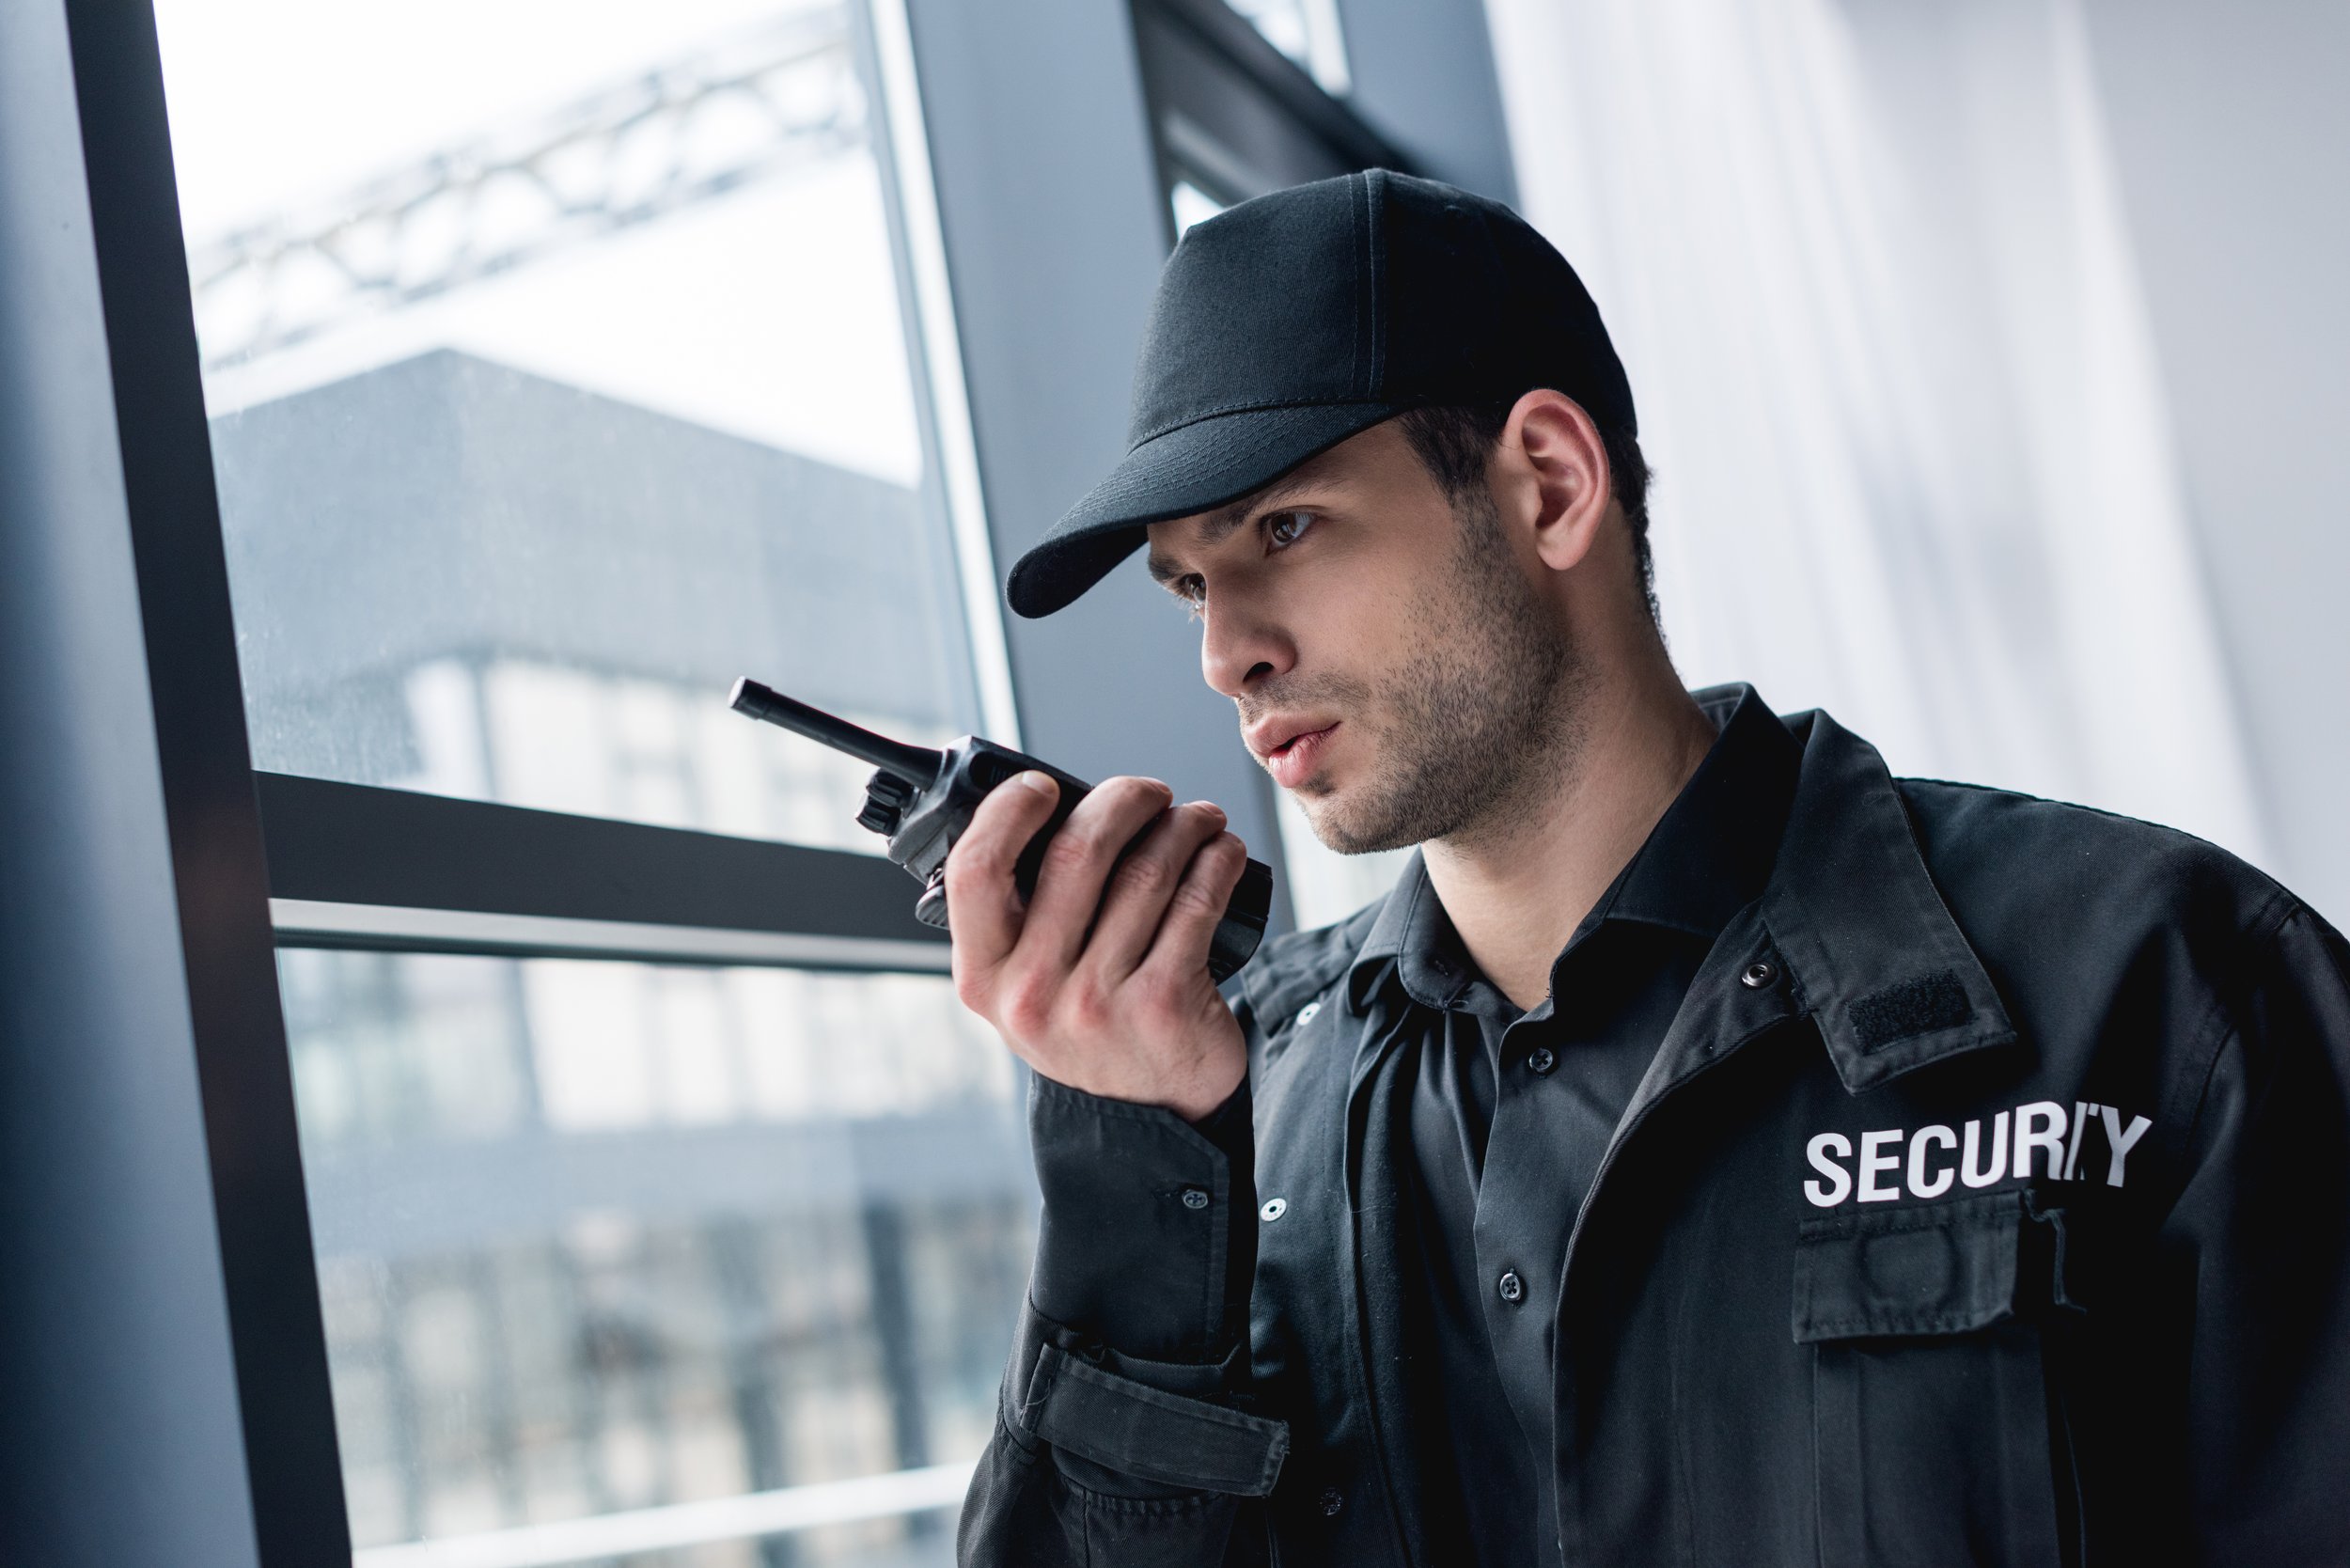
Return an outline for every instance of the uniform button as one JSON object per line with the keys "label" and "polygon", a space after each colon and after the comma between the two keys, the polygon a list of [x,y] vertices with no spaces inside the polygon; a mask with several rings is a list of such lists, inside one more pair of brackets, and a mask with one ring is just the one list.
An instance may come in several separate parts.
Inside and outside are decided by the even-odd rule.
{"label": "uniform button", "polygon": [[1547,1075],[1555,1068],[1557,1059],[1554,1052],[1548,1047],[1537,1046],[1528,1056],[1528,1065],[1530,1071],[1538,1075]]}
{"label": "uniform button", "polygon": [[1279,1219],[1285,1213],[1288,1206],[1284,1198],[1275,1197],[1265,1200],[1260,1210],[1260,1218],[1267,1223]]}
{"label": "uniform button", "polygon": [[1321,1511],[1325,1517],[1336,1517],[1344,1508],[1344,1496],[1337,1487],[1324,1489],[1321,1496],[1320,1500]]}
{"label": "uniform button", "polygon": [[1741,974],[1741,982],[1750,989],[1760,989],[1770,984],[1775,977],[1776,971],[1773,965],[1767,962],[1758,961],[1747,965]]}
{"label": "uniform button", "polygon": [[1506,1271],[1500,1276],[1497,1285],[1499,1296],[1506,1302],[1514,1304],[1522,1299],[1525,1293],[1522,1278],[1513,1271]]}
{"label": "uniform button", "polygon": [[1195,1186],[1182,1188],[1181,1200],[1185,1208],[1196,1211],[1202,1210],[1208,1207],[1211,1200],[1210,1194],[1204,1189]]}
{"label": "uniform button", "polygon": [[1318,1013],[1322,1005],[1316,1001],[1308,1003],[1296,1015],[1294,1021],[1294,1027],[1301,1028],[1309,1023]]}

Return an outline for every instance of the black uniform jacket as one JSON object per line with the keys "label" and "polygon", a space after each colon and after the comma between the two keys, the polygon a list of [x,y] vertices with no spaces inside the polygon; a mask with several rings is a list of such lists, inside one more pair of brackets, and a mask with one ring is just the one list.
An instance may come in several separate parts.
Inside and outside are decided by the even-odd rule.
{"label": "black uniform jacket", "polygon": [[[2134,821],[1986,789],[1889,777],[1875,749],[1816,712],[1786,721],[1804,749],[1796,797],[1766,889],[1716,941],[1621,1122],[1570,1231],[1554,1337],[1558,1538],[1569,1565],[2350,1563],[2350,946],[2287,890],[2205,842]],[[1255,1258],[1244,1344],[1226,1281],[1204,1282],[1190,1350],[1151,1361],[1030,1309],[959,1528],[962,1561],[987,1565],[1449,1564],[1467,1552],[1428,1527],[1403,1412],[1418,1367],[1399,1282],[1397,1108],[1370,1094],[1380,1047],[1347,994],[1376,905],[1336,926],[1272,941],[1230,989],[1251,1047],[1255,1172],[1169,1112],[1124,1106],[1111,1154],[1152,1175],[1165,1203],[1129,1217],[1136,1228],[1226,1227],[1216,1257]]]}

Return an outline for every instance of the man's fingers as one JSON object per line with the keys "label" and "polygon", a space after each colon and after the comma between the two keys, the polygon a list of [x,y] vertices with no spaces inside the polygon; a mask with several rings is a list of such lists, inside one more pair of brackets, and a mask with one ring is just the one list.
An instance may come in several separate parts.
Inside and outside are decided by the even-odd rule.
{"label": "man's fingers", "polygon": [[1247,857],[1245,843],[1230,832],[1222,832],[1199,848],[1180,882],[1136,973],[1147,973],[1173,986],[1188,982],[1197,971],[1204,973],[1213,934],[1245,870]]}
{"label": "man's fingers", "polygon": [[1195,802],[1170,810],[1111,872],[1090,940],[1087,943],[1082,963],[1101,983],[1120,982],[1140,964],[1196,852],[1225,827],[1225,813],[1209,802]]}
{"label": "man's fingers", "polygon": [[1172,792],[1158,780],[1122,776],[1106,780],[1088,793],[1048,842],[1021,933],[1018,963],[1062,975],[1073,968],[1102,901],[1105,883],[1120,853],[1167,807]]}
{"label": "man's fingers", "polygon": [[[1014,881],[1014,866],[1035,834],[1050,817],[1058,801],[1058,786],[1046,775],[1030,771],[988,792],[946,861],[946,882],[953,941],[953,964],[959,985],[995,969],[1018,941],[1024,923],[1022,901]],[[978,1001],[967,993],[964,1000],[976,1006]]]}

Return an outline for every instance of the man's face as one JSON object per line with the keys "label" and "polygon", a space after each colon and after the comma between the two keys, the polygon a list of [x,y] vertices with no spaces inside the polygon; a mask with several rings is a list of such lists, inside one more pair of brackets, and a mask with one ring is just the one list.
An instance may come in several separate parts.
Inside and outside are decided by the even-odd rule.
{"label": "man's face", "polygon": [[1580,665],[1562,618],[1541,592],[1531,550],[1512,541],[1484,490],[1449,500],[1393,420],[1350,439],[1230,508],[1150,526],[1152,572],[1203,621],[1202,669],[1208,683],[1234,699],[1250,751],[1297,801],[1324,844],[1342,853],[1361,853],[1499,830],[1540,799],[1562,742],[1572,739]]}

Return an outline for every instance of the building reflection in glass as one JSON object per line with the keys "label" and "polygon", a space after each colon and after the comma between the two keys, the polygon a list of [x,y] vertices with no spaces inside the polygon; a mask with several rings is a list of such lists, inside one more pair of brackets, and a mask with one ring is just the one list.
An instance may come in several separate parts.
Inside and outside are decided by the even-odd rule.
{"label": "building reflection in glass", "polygon": [[[983,1443],[1033,1242],[1033,1193],[1003,1047],[957,1007],[945,978],[290,949],[281,958],[345,1471],[357,1544],[429,1540],[968,1460]],[[950,1560],[947,1520],[934,1512],[632,1557],[631,1564],[943,1563]]]}

